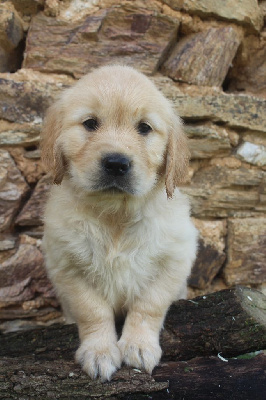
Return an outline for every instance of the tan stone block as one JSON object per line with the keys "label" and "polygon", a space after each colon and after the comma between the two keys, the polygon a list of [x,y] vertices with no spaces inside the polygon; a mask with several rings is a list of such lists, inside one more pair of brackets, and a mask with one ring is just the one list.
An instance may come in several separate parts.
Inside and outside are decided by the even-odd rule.
{"label": "tan stone block", "polygon": [[228,261],[224,270],[224,276],[228,285],[243,284],[258,284],[266,282],[266,217],[260,218],[253,218],[235,219],[229,220],[228,227]]}
{"label": "tan stone block", "polygon": [[36,14],[36,13],[42,9],[46,1],[47,0],[11,0],[15,8],[19,14],[24,20],[28,21],[31,16]]}
{"label": "tan stone block", "polygon": [[22,61],[22,50],[21,43],[24,37],[23,22],[10,1],[1,2],[0,7],[0,72],[13,72],[19,68]]}
{"label": "tan stone block", "polygon": [[240,91],[250,93],[264,97],[266,97],[266,35],[258,37],[252,35],[244,39],[235,59],[233,66],[228,76],[229,85],[228,86],[228,91],[233,92]]}
{"label": "tan stone block", "polygon": [[214,122],[221,121],[234,128],[245,128],[262,132],[266,132],[266,112],[265,114],[266,99],[245,94],[227,94],[219,90],[204,86],[188,85],[175,83],[170,79],[159,75],[153,78],[154,82],[173,103],[179,115],[188,120],[197,121],[209,119]]}
{"label": "tan stone block", "polygon": [[20,70],[14,74],[2,73],[0,75],[0,83],[1,87],[0,96],[0,117],[11,122],[22,123],[29,122],[40,126],[44,114],[46,110],[58,93],[64,89],[64,87],[69,86],[73,81],[72,79],[64,76],[47,75],[29,70]]}
{"label": "tan stone block", "polygon": [[34,123],[29,124],[25,123],[23,124],[15,123],[11,123],[5,120],[0,120],[0,147],[6,147],[21,146],[25,147],[37,145],[39,142],[40,136],[40,132],[42,119],[41,118]]}
{"label": "tan stone block", "polygon": [[176,38],[179,22],[165,15],[141,8],[127,5],[98,11],[78,21],[69,21],[48,17],[41,13],[33,18],[27,39],[24,63],[24,67],[46,72],[59,72],[68,74],[75,77],[79,77],[98,66],[110,63],[121,63],[131,65],[148,74],[154,73],[162,61],[166,53]]}
{"label": "tan stone block", "polygon": [[15,9],[13,5],[10,1],[5,2],[1,2],[0,9],[0,46],[4,49],[8,51],[15,49],[23,38],[24,33],[23,30],[23,23]]}
{"label": "tan stone block", "polygon": [[234,0],[225,0],[221,1],[207,0],[162,0],[167,4],[174,9],[179,10],[184,10],[192,14],[196,14],[203,18],[214,17],[219,19],[231,21],[248,26],[256,30],[261,30],[263,23],[263,18],[259,8],[257,0],[241,0],[241,4],[240,4]]}
{"label": "tan stone block", "polygon": [[207,86],[221,86],[227,74],[240,42],[239,32],[229,25],[227,27],[211,28],[205,31],[184,37],[177,43],[169,58],[164,64],[162,70],[168,76],[177,81],[186,82],[192,84]]}
{"label": "tan stone block", "polygon": [[231,150],[230,138],[226,129],[217,126],[213,124],[197,124],[193,125],[189,124],[185,124],[184,127],[186,133],[189,139],[189,147],[191,154],[191,158],[193,159],[197,158],[201,159],[210,158],[214,156],[224,156],[230,154]]}
{"label": "tan stone block", "polygon": [[223,163],[202,168],[194,173],[190,186],[181,189],[186,192],[190,197],[192,209],[192,215],[200,218],[217,217],[230,217],[235,216],[243,217],[254,216],[261,213],[265,213],[266,209],[265,186],[266,172],[262,170],[248,167],[242,164],[240,168],[230,162],[225,164]]}

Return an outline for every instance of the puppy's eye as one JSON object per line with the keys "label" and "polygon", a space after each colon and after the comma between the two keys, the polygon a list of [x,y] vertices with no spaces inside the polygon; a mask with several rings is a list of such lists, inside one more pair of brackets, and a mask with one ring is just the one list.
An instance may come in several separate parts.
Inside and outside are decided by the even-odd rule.
{"label": "puppy's eye", "polygon": [[97,119],[93,118],[91,118],[87,119],[87,120],[83,122],[83,126],[89,131],[94,131],[98,129],[98,123]]}
{"label": "puppy's eye", "polygon": [[140,134],[144,136],[148,134],[152,129],[151,126],[144,122],[140,122],[138,125],[137,129],[139,133]]}

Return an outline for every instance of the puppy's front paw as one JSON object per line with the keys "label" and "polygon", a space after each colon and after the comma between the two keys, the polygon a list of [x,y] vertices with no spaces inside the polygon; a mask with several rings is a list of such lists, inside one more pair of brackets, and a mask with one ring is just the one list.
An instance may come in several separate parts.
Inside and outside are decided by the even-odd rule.
{"label": "puppy's front paw", "polygon": [[125,337],[122,336],[118,343],[122,356],[123,361],[126,365],[146,370],[150,375],[154,367],[159,363],[161,356],[162,352],[160,347],[158,338],[151,335],[146,334],[146,336],[140,337],[134,337],[134,335]]}
{"label": "puppy's front paw", "polygon": [[85,340],[78,349],[76,353],[76,361],[81,364],[83,370],[93,379],[95,379],[99,376],[102,382],[110,380],[112,375],[121,365],[121,354],[119,349],[116,343],[95,343],[95,341]]}

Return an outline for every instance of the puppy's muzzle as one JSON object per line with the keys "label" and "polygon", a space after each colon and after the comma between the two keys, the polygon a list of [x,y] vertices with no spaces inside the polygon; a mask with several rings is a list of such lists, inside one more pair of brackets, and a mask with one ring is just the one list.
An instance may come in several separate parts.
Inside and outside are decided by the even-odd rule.
{"label": "puppy's muzzle", "polygon": [[112,154],[108,154],[102,158],[102,167],[105,173],[108,175],[115,177],[121,177],[125,175],[130,171],[131,167],[131,162],[125,155],[118,153],[114,153]]}

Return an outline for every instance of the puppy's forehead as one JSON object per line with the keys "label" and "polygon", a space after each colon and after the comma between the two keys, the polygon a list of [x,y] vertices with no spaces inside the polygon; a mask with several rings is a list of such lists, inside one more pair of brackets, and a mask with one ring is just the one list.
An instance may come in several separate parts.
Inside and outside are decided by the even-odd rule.
{"label": "puppy's forehead", "polygon": [[76,102],[72,102],[73,106],[85,108],[87,107],[99,112],[102,110],[111,112],[113,109],[114,113],[118,109],[122,112],[126,113],[126,111],[133,113],[141,112],[148,113],[157,109],[160,110],[165,107],[166,100],[150,80],[142,74],[129,67],[114,67],[103,67],[83,77],[71,90],[71,96],[73,101],[73,95],[76,99]]}

